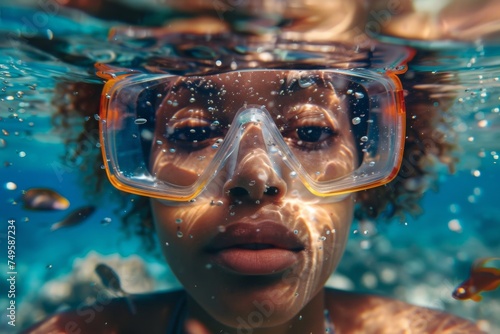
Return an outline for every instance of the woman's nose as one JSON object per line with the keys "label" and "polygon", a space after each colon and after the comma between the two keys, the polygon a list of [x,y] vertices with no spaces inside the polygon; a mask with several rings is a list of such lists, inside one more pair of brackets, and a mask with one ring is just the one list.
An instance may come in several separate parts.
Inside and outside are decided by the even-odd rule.
{"label": "woman's nose", "polygon": [[276,170],[280,168],[283,164],[279,161],[272,161],[263,136],[261,126],[257,123],[247,123],[246,127],[243,132],[234,164],[232,176],[224,185],[224,190],[230,197],[241,200],[263,201],[261,200],[276,201],[282,198],[286,193],[287,189],[287,185]]}

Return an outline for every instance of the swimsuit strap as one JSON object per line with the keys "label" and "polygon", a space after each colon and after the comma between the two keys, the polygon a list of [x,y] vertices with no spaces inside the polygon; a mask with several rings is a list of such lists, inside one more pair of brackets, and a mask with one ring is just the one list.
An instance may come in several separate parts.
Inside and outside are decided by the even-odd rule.
{"label": "swimsuit strap", "polygon": [[[183,334],[183,324],[185,320],[186,316],[186,310],[185,306],[186,302],[186,294],[183,294],[179,302],[172,313],[170,320],[167,327],[166,334]],[[331,319],[330,315],[329,310],[325,309],[324,311],[325,321],[325,333],[331,334],[335,334],[335,327]]]}
{"label": "swimsuit strap", "polygon": [[335,327],[331,319],[329,310],[325,309],[324,311],[325,321],[325,333],[334,334],[335,332]]}
{"label": "swimsuit strap", "polygon": [[186,306],[185,308],[186,300],[186,294],[184,293],[177,304],[170,317],[169,318],[166,334],[183,334],[183,324],[185,320],[186,316]]}

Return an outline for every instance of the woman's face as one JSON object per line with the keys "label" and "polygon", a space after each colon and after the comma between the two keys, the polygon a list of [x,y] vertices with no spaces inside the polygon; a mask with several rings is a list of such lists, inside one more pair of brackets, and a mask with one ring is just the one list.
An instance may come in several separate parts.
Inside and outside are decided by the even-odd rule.
{"label": "woman's face", "polygon": [[[341,258],[349,231],[353,210],[353,196],[344,195],[326,203],[312,196],[284,163],[269,153],[269,140],[264,133],[262,124],[251,122],[243,126],[237,148],[195,201],[187,204],[177,204],[151,199],[156,228],[164,254],[172,270],[192,298],[214,319],[235,329],[258,311],[267,326],[282,324],[298,313],[322,288]],[[224,89],[224,99],[206,92],[200,93],[191,89],[178,89],[165,99],[181,101],[188,98],[193,102],[188,110],[178,110],[166,103],[159,112],[159,118],[167,120],[155,129],[156,138],[163,138],[152,149],[151,163],[156,174],[164,179],[181,178],[189,185],[204,169],[203,160],[210,160],[214,144],[223,138],[223,130],[193,138],[186,135],[186,128],[195,131],[208,128],[205,124],[230,122],[228,117],[246,105],[265,106],[279,128],[285,118],[288,128],[280,129],[292,151],[305,157],[301,162],[307,169],[316,168],[322,172],[317,175],[317,180],[353,170],[357,163],[353,136],[350,132],[350,121],[347,113],[323,113],[322,109],[340,110],[340,103],[330,87],[310,85],[294,90],[292,94],[279,94],[287,72],[241,72],[237,84],[232,77],[222,77],[214,91]],[[208,111],[210,104],[218,106]]]}

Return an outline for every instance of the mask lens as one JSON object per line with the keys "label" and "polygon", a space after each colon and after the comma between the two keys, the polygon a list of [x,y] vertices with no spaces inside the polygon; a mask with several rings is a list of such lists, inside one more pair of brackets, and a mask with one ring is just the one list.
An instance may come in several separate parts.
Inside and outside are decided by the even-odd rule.
{"label": "mask lens", "polygon": [[173,200],[185,200],[195,197],[227,165],[236,164],[241,140],[253,140],[244,134],[248,124],[258,123],[262,135],[264,146],[278,174],[294,174],[314,194],[323,196],[358,190],[385,180],[397,167],[400,158],[404,115],[398,105],[395,83],[386,77],[372,72],[340,71],[254,70],[193,77],[138,75],[109,83],[104,92],[101,131],[108,173],[113,184],[121,189],[149,196]]}

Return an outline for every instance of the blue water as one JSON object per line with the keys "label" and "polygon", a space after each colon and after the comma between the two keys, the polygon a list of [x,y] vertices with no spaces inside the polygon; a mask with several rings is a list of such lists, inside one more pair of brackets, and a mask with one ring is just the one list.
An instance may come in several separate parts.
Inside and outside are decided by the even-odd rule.
{"label": "blue water", "polygon": [[[34,304],[45,284],[70,274],[75,260],[94,252],[105,256],[118,255],[125,257],[138,254],[146,259],[149,272],[157,281],[152,289],[176,286],[176,282],[161,264],[162,260],[144,253],[136,239],[126,238],[113,211],[115,203],[105,198],[92,218],[80,225],[50,233],[50,226],[68,214],[62,211],[38,212],[24,210],[20,202],[21,191],[34,187],[54,188],[70,200],[72,209],[89,203],[79,184],[81,176],[77,168],[64,167],[59,160],[65,149],[61,139],[49,123],[53,108],[50,103],[55,83],[62,78],[97,80],[88,73],[89,66],[61,60],[14,37],[20,31],[49,39],[53,36],[65,36],[65,53],[81,57],[91,63],[118,54],[125,60],[134,55],[134,51],[123,46],[109,47],[106,34],[113,23],[69,12],[67,18],[59,15],[63,12],[45,11],[42,17],[39,10],[0,7],[0,87],[0,241],[0,276],[4,277],[8,271],[6,234],[8,221],[14,219],[16,228],[16,259],[17,265],[16,302],[18,306],[18,328],[29,324],[32,319],[22,319],[20,310]],[[458,74],[462,80],[461,85],[447,88],[459,94],[452,109],[458,120],[455,125],[462,150],[455,175],[440,170],[439,190],[425,193],[422,204],[424,211],[420,216],[377,226],[377,232],[362,236],[360,226],[354,224],[351,239],[344,259],[337,272],[337,277],[350,277],[354,289],[376,291],[408,301],[446,310],[474,320],[487,320],[499,330],[500,295],[497,291],[486,294],[482,303],[454,301],[450,296],[452,289],[466,277],[471,263],[478,257],[500,256],[500,209],[498,205],[500,178],[500,81],[500,47],[471,45],[466,48],[450,48],[442,50],[441,56],[415,66],[414,70],[426,72],[444,72]],[[0,332],[13,330],[6,323],[5,311],[9,286],[2,278],[0,285]],[[383,268],[398,275],[395,281],[381,273]],[[102,224],[106,217],[111,223]],[[459,231],[451,227],[460,225]]]}

